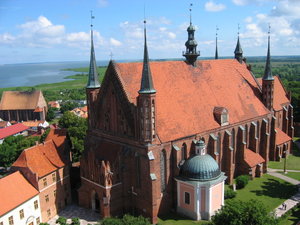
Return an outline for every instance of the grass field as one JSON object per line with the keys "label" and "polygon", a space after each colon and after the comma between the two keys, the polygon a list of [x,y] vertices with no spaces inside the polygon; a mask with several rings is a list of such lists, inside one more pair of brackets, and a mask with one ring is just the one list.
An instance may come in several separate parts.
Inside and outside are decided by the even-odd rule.
{"label": "grass field", "polygon": [[256,199],[264,203],[268,210],[268,211],[272,211],[284,201],[296,193],[297,189],[295,186],[280,179],[267,174],[265,174],[260,178],[256,178],[250,181],[247,186],[243,189],[237,190],[237,194],[236,198],[243,201],[247,201],[251,199]]}
{"label": "grass field", "polygon": [[206,221],[194,221],[190,219],[180,216],[174,213],[170,213],[166,215],[159,218],[159,220],[158,225],[204,225],[209,223]]}
{"label": "grass field", "polygon": [[279,225],[295,225],[299,222],[300,218],[300,206],[297,207],[295,207],[292,211],[291,209],[288,213],[287,211],[287,215],[283,216],[279,221]]}

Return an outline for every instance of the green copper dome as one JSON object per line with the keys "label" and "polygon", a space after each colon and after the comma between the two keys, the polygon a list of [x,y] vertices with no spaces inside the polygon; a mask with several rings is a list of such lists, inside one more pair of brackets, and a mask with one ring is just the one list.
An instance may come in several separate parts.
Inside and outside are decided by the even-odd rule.
{"label": "green copper dome", "polygon": [[217,163],[210,155],[206,154],[204,155],[197,155],[192,157],[185,161],[181,168],[180,169],[180,176],[186,179],[198,181],[208,181],[216,179],[220,177],[221,176],[221,172]]}

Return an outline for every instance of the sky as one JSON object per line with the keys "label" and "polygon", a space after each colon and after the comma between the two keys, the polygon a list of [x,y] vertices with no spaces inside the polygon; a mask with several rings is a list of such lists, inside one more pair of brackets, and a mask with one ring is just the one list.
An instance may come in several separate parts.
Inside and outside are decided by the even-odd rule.
{"label": "sky", "polygon": [[271,55],[300,55],[300,0],[163,0],[40,0],[0,0],[0,64],[46,62],[77,61],[88,61],[90,53],[90,39],[91,9],[93,13],[94,44],[97,60],[140,60],[143,56],[143,41],[144,17],[147,21],[147,37],[149,56],[152,59],[182,58],[182,51],[186,50],[184,44],[187,39],[187,33],[186,29],[190,20],[190,5],[192,2],[192,22],[196,28],[195,37],[202,57],[214,57],[215,47],[216,30],[218,26],[218,42],[219,56],[231,57],[235,48],[239,25],[240,41],[245,56],[265,56],[267,49],[267,39],[269,23],[271,27]]}

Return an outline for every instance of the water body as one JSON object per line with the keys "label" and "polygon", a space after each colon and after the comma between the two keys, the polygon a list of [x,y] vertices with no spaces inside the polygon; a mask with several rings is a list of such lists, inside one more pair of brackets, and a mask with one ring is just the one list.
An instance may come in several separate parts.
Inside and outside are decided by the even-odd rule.
{"label": "water body", "polygon": [[[8,64],[0,65],[0,88],[9,87],[29,86],[33,86],[38,84],[49,83],[53,83],[65,81],[64,77],[78,73],[73,71],[63,71],[63,69],[72,68],[89,67],[89,61],[77,61],[75,62],[62,62],[40,63],[35,63],[13,64]],[[109,63],[106,61],[99,61],[96,66],[105,66]]]}

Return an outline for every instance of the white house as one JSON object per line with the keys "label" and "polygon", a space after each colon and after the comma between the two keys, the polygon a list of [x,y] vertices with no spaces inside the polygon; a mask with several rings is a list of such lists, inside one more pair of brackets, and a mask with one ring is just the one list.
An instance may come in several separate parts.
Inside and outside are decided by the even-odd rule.
{"label": "white house", "polygon": [[39,197],[39,193],[23,176],[19,171],[18,171],[0,179],[0,225],[38,225],[42,221],[41,214]]}

